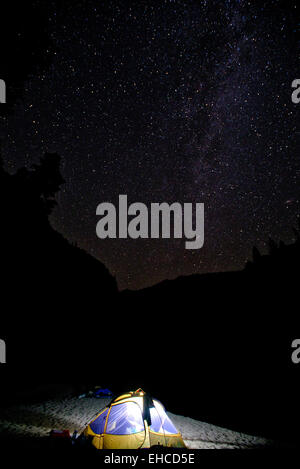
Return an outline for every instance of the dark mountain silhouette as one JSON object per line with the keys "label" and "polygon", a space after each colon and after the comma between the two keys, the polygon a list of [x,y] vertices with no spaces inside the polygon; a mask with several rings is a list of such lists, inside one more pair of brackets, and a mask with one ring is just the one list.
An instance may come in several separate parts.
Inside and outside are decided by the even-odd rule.
{"label": "dark mountain silhouette", "polygon": [[48,217],[56,203],[54,196],[64,182],[59,171],[59,156],[54,154],[46,154],[37,165],[30,170],[22,168],[12,176],[0,168],[1,232],[1,288],[2,304],[6,306],[1,309],[2,330],[10,337],[9,348],[15,355],[8,351],[9,364],[20,364],[23,360],[27,363],[39,363],[39,356],[43,363],[53,363],[57,360],[65,364],[72,363],[70,356],[73,350],[76,354],[79,347],[88,348],[92,329],[99,330],[99,323],[103,324],[103,319],[108,303],[112,309],[118,291],[116,281],[110,274],[104,265],[81,249],[72,245],[60,234],[51,227]]}
{"label": "dark mountain silhouette", "polygon": [[[143,386],[153,388],[153,393],[163,400],[172,400],[167,390],[176,390],[171,406],[176,411],[184,412],[176,407],[176,398],[179,388],[187,395],[197,395],[197,410],[192,399],[187,398],[185,412],[198,418],[253,432],[259,432],[280,438],[299,438],[298,422],[300,415],[296,405],[300,381],[300,368],[291,361],[291,344],[293,339],[299,336],[299,299],[298,295],[300,250],[299,230],[295,230],[295,241],[288,245],[269,240],[269,254],[261,255],[257,249],[253,248],[253,258],[242,271],[195,275],[164,281],[152,287],[135,292],[125,291],[120,294],[123,303],[130,305],[132,317],[143,317],[145,321],[133,339],[145,348],[136,361],[136,376],[143,376],[142,370],[146,365],[149,369]],[[290,433],[285,435],[287,426]]]}

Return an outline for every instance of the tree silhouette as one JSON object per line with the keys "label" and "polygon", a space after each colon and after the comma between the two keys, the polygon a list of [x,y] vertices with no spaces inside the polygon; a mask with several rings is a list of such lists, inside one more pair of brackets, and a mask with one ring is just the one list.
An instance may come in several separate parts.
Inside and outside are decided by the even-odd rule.
{"label": "tree silhouette", "polygon": [[278,247],[275,241],[270,237],[269,236],[268,245],[269,249],[269,253],[271,256],[275,254],[278,248]]}
{"label": "tree silhouette", "polygon": [[253,258],[253,262],[256,263],[258,263],[260,261],[261,257],[261,255],[257,247],[255,245],[253,248],[252,254]]}

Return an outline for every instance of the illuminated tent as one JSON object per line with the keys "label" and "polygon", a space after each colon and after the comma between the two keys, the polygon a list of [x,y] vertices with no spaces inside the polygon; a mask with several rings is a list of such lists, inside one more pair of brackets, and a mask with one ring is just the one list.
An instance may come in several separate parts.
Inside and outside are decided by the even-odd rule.
{"label": "illuminated tent", "polygon": [[151,397],[139,389],[138,391],[130,392],[119,397],[114,400],[96,416],[83,433],[91,441],[92,445],[98,449],[132,449],[147,448],[158,445],[169,447],[185,447],[182,437],[166,413],[164,408],[160,402],[151,398]]}

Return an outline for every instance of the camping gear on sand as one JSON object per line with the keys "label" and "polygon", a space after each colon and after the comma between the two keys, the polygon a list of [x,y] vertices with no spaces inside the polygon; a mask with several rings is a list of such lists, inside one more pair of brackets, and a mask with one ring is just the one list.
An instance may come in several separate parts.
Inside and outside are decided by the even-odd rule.
{"label": "camping gear on sand", "polygon": [[69,430],[60,430],[52,429],[50,433],[50,444],[53,449],[62,448],[69,448],[72,444],[72,439]]}
{"label": "camping gear on sand", "polygon": [[89,424],[84,432],[84,436],[89,440],[96,449],[132,449],[149,448],[153,446],[159,446],[183,448],[185,447],[182,437],[167,415],[163,406],[160,402],[152,398],[140,389],[136,391],[124,394],[114,400],[96,416],[96,418]]}
{"label": "camping gear on sand", "polygon": [[70,431],[68,430],[59,430],[53,429],[55,430],[51,430],[50,435],[51,438],[56,439],[66,439],[70,440],[71,438]]}
{"label": "camping gear on sand", "polygon": [[109,389],[105,388],[106,389],[98,388],[100,389],[96,389],[93,394],[93,397],[98,398],[103,398],[112,396],[113,394]]}

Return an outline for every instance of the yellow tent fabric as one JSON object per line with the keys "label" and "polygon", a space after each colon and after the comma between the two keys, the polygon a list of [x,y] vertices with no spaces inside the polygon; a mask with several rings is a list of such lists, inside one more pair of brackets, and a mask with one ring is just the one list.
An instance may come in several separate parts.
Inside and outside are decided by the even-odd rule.
{"label": "yellow tent fabric", "polygon": [[160,446],[184,448],[185,445],[181,435],[176,428],[167,415],[164,408],[160,402],[152,398],[139,388],[139,390],[121,395],[112,401],[109,406],[102,410],[87,427],[84,432],[85,437],[88,438],[96,449],[132,449],[149,448],[153,446]]}

